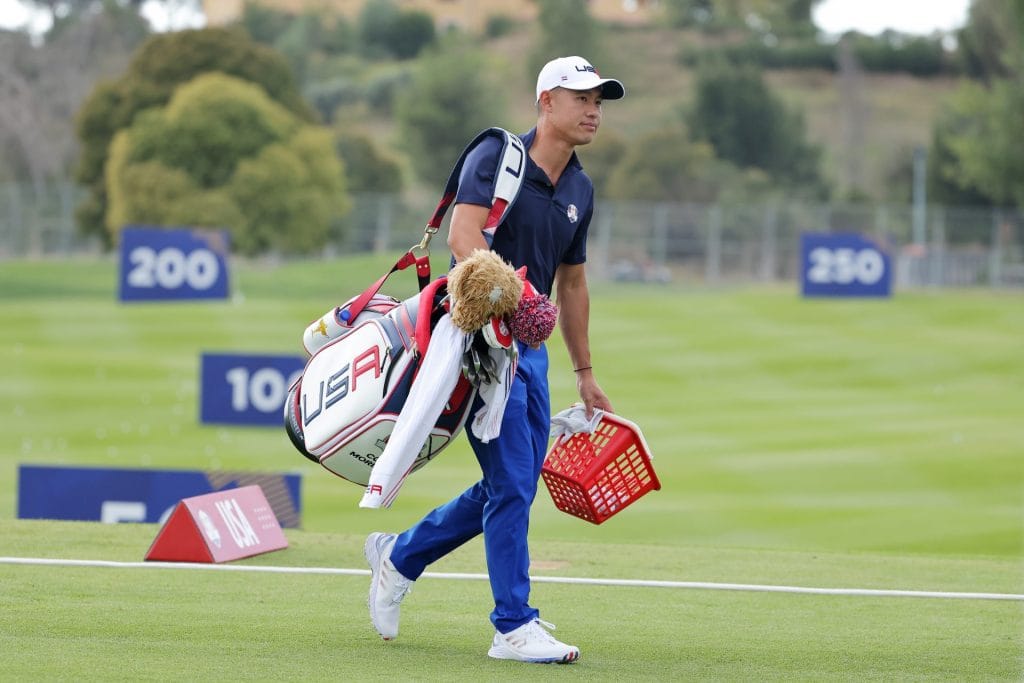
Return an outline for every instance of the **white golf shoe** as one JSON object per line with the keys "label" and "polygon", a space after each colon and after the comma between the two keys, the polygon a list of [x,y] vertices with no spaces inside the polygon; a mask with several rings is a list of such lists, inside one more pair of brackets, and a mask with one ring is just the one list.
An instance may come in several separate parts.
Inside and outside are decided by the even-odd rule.
{"label": "white golf shoe", "polygon": [[368,607],[373,625],[384,640],[394,639],[398,633],[400,610],[400,604],[405,596],[410,592],[413,581],[406,578],[398,572],[390,560],[390,555],[397,535],[376,532],[369,535],[364,546],[364,554],[371,570],[371,583],[368,598]]}
{"label": "white golf shoe", "polygon": [[572,663],[580,657],[579,648],[558,641],[547,631],[555,629],[555,625],[536,619],[508,633],[495,633],[488,656],[498,659],[508,659],[534,663]]}

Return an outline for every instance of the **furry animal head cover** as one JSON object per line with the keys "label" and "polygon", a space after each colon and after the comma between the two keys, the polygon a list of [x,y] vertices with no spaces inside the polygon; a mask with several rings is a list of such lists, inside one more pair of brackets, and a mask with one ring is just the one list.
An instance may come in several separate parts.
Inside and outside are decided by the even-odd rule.
{"label": "furry animal head cover", "polygon": [[452,299],[451,318],[453,324],[466,333],[476,332],[494,317],[504,318],[515,312],[522,296],[523,284],[513,268],[498,255],[490,250],[476,249],[465,259],[459,262],[449,273],[447,279],[447,290]]}

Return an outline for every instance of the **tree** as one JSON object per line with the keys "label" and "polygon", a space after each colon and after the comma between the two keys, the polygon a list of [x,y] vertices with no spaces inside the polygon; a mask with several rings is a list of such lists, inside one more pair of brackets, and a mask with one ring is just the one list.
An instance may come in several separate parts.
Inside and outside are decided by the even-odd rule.
{"label": "tree", "polygon": [[304,84],[307,79],[307,72],[310,59],[318,43],[322,25],[322,19],[310,13],[305,13],[297,17],[292,18],[286,29],[272,44],[274,49],[285,56],[288,61],[295,79],[300,84]]}
{"label": "tree", "polygon": [[705,140],[713,146],[717,156],[744,168],[754,167],[769,173],[775,180],[820,192],[824,189],[819,170],[820,149],[806,140],[803,119],[799,112],[791,111],[766,85],[759,70],[751,65],[730,66],[724,63],[703,66],[699,72],[694,106],[685,116],[696,139]]}
{"label": "tree", "polygon": [[980,195],[993,203],[1024,207],[1024,139],[1021,135],[1021,113],[1024,109],[1024,6],[1020,3],[995,3],[979,0],[973,8],[963,35],[971,37],[995,35],[1001,37],[976,42],[994,44],[976,45],[975,49],[986,49],[976,57],[986,83],[964,83],[953,97],[936,126],[932,156],[940,161],[936,173],[969,195]]}
{"label": "tree", "polygon": [[604,62],[603,55],[599,47],[598,26],[591,16],[587,0],[534,0],[538,6],[538,22],[542,33],[527,63],[529,77],[533,79],[544,65],[553,58],[575,55],[582,56],[599,68]]}
{"label": "tree", "polygon": [[257,85],[222,74],[209,72],[178,88],[168,105],[147,110],[114,136],[105,175],[109,198],[105,222],[113,240],[124,225],[134,223],[165,225],[188,224],[225,227],[231,231],[235,249],[247,255],[271,250],[287,253],[308,253],[324,245],[330,224],[348,208],[342,167],[334,151],[333,137],[327,129],[309,125],[274,101]]}
{"label": "tree", "polygon": [[[949,144],[949,137],[965,128],[970,123],[947,106],[939,115],[933,127],[931,141],[927,155],[926,178],[926,195],[930,202],[956,206],[990,206],[994,203],[988,196],[970,186],[962,187],[957,181],[958,161]],[[907,173],[911,174],[909,162]],[[908,191],[907,198],[911,197]]]}
{"label": "tree", "polygon": [[938,170],[962,189],[971,190],[989,198],[994,204],[1024,206],[1024,138],[1021,134],[1021,118],[1024,111],[1024,84],[1018,80],[998,79],[988,88],[974,84],[964,84],[956,94],[949,107],[956,121],[953,128],[945,131],[945,143],[952,159]]}
{"label": "tree", "polygon": [[134,48],[147,34],[146,25],[135,13],[106,3],[100,11],[76,14],[62,19],[46,36],[42,44],[33,45],[26,33],[0,32],[0,145],[5,149],[0,156],[0,176],[31,182],[39,189],[48,180],[66,178],[71,172],[77,152],[75,140],[66,133],[69,121],[96,80],[124,69]]}
{"label": "tree", "polygon": [[396,116],[406,151],[418,176],[434,186],[443,184],[458,156],[472,137],[484,128],[501,124],[499,114],[502,110],[502,91],[485,78],[489,70],[484,54],[455,47],[421,60],[410,86],[399,95]]}
{"label": "tree", "polygon": [[745,27],[774,33],[812,35],[814,30],[812,15],[813,7],[821,0],[665,0],[666,15],[670,24],[677,27],[701,26],[719,28]]}
{"label": "tree", "polygon": [[715,178],[723,169],[715,157],[713,148],[705,142],[693,142],[682,127],[661,129],[642,136],[631,144],[610,177],[606,191],[608,199],[690,202],[714,202],[721,188]]}
{"label": "tree", "polygon": [[372,137],[364,133],[345,130],[336,135],[336,150],[339,157],[344,161],[348,190],[353,193],[362,192],[397,193],[402,190],[402,176],[400,164],[394,157],[381,150]]}
{"label": "tree", "polygon": [[107,198],[104,171],[111,142],[117,132],[131,125],[138,114],[146,109],[165,105],[171,98],[176,88],[202,73],[218,71],[258,84],[274,100],[303,120],[312,121],[316,115],[299,93],[286,60],[270,49],[255,43],[241,30],[201,29],[156,35],[144,43],[134,56],[125,74],[116,80],[98,83],[79,111],[76,122],[77,134],[81,147],[76,179],[89,188],[90,195],[78,210],[79,227],[86,234],[109,236],[105,224]]}
{"label": "tree", "polygon": [[397,16],[391,28],[390,48],[392,53],[399,59],[410,59],[420,54],[424,48],[434,43],[436,39],[434,21],[431,15],[422,11],[403,11]]}
{"label": "tree", "polygon": [[869,109],[866,103],[863,71],[855,53],[852,37],[844,36],[836,46],[838,71],[835,80],[839,98],[839,110],[838,125],[841,143],[840,185],[846,194],[853,195],[864,192],[865,185],[864,168],[866,128],[869,116]]}
{"label": "tree", "polygon": [[1014,71],[1012,44],[1021,39],[1018,27],[1015,24],[1014,11],[1007,0],[973,0],[970,7],[967,24],[957,33],[958,53],[961,63],[968,75],[987,81],[992,79],[1009,77]]}
{"label": "tree", "polygon": [[611,177],[616,167],[626,154],[629,148],[629,144],[626,137],[609,126],[609,130],[602,129],[592,143],[576,150],[587,174],[591,178],[597,198],[611,197],[610,187]]}
{"label": "tree", "polygon": [[418,55],[427,47],[435,43],[436,35],[433,19],[431,15],[423,11],[399,9],[393,0],[370,0],[364,7],[359,18],[360,37],[366,54],[371,58],[383,55],[393,56],[399,59],[409,59]]}
{"label": "tree", "polygon": [[266,45],[273,45],[288,29],[294,18],[292,14],[267,6],[260,2],[246,2],[240,19],[240,23],[254,41]]}
{"label": "tree", "polygon": [[45,122],[49,120],[44,103],[33,86],[32,72],[35,67],[34,54],[27,36],[12,34],[0,34],[0,99],[4,103],[0,110],[0,148],[4,149],[2,175],[13,179],[30,181],[38,193],[49,177],[60,175],[60,153],[46,133]]}
{"label": "tree", "polygon": [[665,0],[664,4],[666,16],[670,26],[677,28],[682,28],[709,23],[714,15],[713,0]]}
{"label": "tree", "polygon": [[356,40],[349,25],[343,17],[333,16],[326,10],[308,10],[297,16],[287,15],[288,23],[269,45],[287,57],[297,81],[303,84],[309,82],[311,71],[327,57],[353,51],[356,46]]}

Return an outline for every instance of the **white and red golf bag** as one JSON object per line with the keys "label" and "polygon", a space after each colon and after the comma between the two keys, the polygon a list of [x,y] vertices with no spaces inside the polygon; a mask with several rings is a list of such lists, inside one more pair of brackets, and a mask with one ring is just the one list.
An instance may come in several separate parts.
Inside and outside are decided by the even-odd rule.
{"label": "white and red golf bag", "polygon": [[[452,171],[443,196],[427,226],[422,242],[402,256],[392,269],[362,293],[313,322],[306,330],[302,342],[311,356],[300,378],[290,388],[284,407],[284,425],[293,445],[304,455],[342,478],[365,487],[373,467],[382,453],[408,395],[437,320],[445,313],[446,277],[431,281],[427,248],[431,236],[437,232],[446,211],[455,198],[460,170],[469,151],[487,137],[498,137],[504,144],[495,175],[492,209],[484,232],[492,231],[502,221],[519,193],[526,153],[519,138],[495,127],[482,132],[465,150]],[[455,439],[465,423],[477,391],[465,377],[461,377],[410,470],[420,469]],[[390,274],[415,264],[421,293],[402,302],[378,292]],[[423,256],[415,257],[416,248],[425,251]]]}
{"label": "white and red golf bag", "polygon": [[[304,346],[312,354],[301,376],[290,389],[284,406],[285,428],[293,444],[305,456],[348,481],[366,486],[372,469],[385,446],[406,399],[429,340],[432,317],[441,315],[445,278],[430,283],[420,294],[403,301],[369,291],[369,298],[356,297],[311,324],[304,335]],[[461,378],[414,463],[413,471],[422,467],[452,442],[464,425],[476,392],[467,380]]]}

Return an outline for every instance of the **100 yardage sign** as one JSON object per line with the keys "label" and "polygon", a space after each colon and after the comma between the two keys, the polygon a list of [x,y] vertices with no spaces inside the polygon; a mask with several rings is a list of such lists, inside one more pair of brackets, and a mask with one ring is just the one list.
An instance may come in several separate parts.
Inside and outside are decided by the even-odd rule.
{"label": "100 yardage sign", "polygon": [[297,356],[250,355],[227,353],[205,353],[201,355],[200,418],[202,423],[278,426],[282,426],[284,401],[289,387],[300,375],[305,365],[305,359]]}

